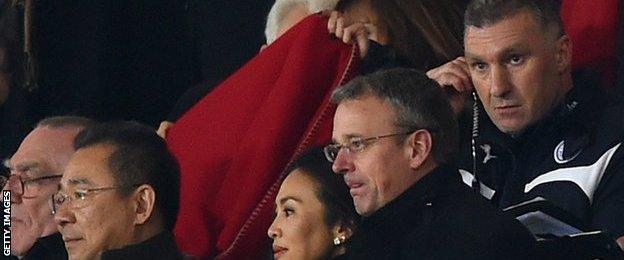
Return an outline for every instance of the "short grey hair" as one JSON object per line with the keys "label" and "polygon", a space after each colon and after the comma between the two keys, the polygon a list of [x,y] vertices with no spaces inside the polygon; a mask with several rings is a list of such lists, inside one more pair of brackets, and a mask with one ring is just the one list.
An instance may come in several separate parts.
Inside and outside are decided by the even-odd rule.
{"label": "short grey hair", "polygon": [[377,97],[391,105],[394,109],[396,116],[395,125],[406,131],[428,129],[432,136],[432,157],[438,163],[454,162],[458,146],[458,126],[447,98],[441,87],[434,81],[430,79],[422,72],[414,69],[396,68],[357,77],[350,82],[334,91],[331,98],[332,102],[336,104],[370,95]]}
{"label": "short grey hair", "polygon": [[472,0],[467,7],[465,12],[464,21],[465,28],[472,26],[479,28],[490,26],[512,16],[517,14],[522,11],[529,11],[541,25],[544,32],[549,32],[554,34],[557,38],[565,34],[564,27],[560,14],[561,10],[561,0]]}
{"label": "short grey hair", "polygon": [[326,10],[333,10],[339,0],[276,0],[271,9],[267,17],[266,27],[265,30],[266,41],[267,45],[272,43],[278,38],[277,35],[283,20],[292,10],[299,6],[305,6],[305,7],[309,14],[320,12]]}
{"label": "short grey hair", "polygon": [[77,116],[56,116],[52,117],[44,118],[36,124],[35,128],[39,127],[62,128],[74,128],[83,129],[95,123],[95,121],[85,117]]}

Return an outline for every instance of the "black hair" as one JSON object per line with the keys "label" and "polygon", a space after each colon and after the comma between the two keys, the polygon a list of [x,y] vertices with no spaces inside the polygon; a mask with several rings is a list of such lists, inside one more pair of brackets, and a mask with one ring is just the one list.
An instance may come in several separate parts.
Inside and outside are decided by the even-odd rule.
{"label": "black hair", "polygon": [[136,122],[126,121],[102,123],[90,126],[81,131],[76,138],[74,146],[76,150],[82,149],[98,145],[106,145],[114,148],[107,160],[108,166],[116,183],[120,188],[121,195],[128,196],[136,189],[137,185],[148,184],[156,191],[156,210],[160,211],[164,218],[165,228],[172,230],[176,221],[179,208],[180,175],[178,163],[168,149],[163,139],[158,136],[154,129]]}
{"label": "black hair", "polygon": [[315,193],[320,202],[326,207],[324,218],[325,222],[329,227],[337,224],[343,224],[349,226],[354,230],[360,218],[355,209],[348,187],[344,181],[342,175],[335,174],[332,170],[330,162],[326,159],[321,147],[316,147],[310,149],[305,152],[292,164],[288,170],[289,174],[296,170],[300,170],[300,172],[313,179],[318,184]]}

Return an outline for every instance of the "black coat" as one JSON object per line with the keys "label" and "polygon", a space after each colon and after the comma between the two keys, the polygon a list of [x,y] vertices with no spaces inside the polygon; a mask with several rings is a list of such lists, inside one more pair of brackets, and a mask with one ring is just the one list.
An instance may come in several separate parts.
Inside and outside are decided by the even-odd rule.
{"label": "black coat", "polygon": [[121,260],[125,259],[140,260],[144,259],[145,260],[159,259],[168,260],[180,260],[184,258],[176,246],[172,233],[166,231],[139,244],[132,245],[119,249],[107,251],[102,254],[101,260]]}
{"label": "black coat", "polygon": [[349,255],[350,259],[529,259],[533,254],[535,240],[519,222],[499,211],[462,184],[456,170],[439,167],[416,183],[401,195],[370,216],[364,218],[362,224],[350,242]]}
{"label": "black coat", "polygon": [[[59,233],[54,233],[54,234],[44,237],[39,238],[35,244],[31,248],[21,260],[27,260],[31,259],[36,260],[40,259],[53,260],[64,260],[68,258],[67,252],[64,245],[61,234]],[[8,259],[19,259],[16,257],[12,256]]]}

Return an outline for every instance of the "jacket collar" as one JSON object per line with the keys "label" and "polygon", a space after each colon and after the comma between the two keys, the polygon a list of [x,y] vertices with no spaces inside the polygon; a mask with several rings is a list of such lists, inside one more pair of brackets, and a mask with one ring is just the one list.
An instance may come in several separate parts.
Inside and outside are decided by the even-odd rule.
{"label": "jacket collar", "polygon": [[163,231],[163,232],[141,243],[127,246],[120,249],[110,250],[103,253],[101,259],[175,259],[182,259],[182,256],[175,243],[172,233],[168,231]]}
{"label": "jacket collar", "polygon": [[363,218],[362,226],[363,228],[376,226],[381,223],[393,223],[393,221],[406,222],[413,222],[413,216],[420,214],[423,208],[429,207],[437,202],[437,198],[451,191],[455,186],[460,185],[459,177],[456,173],[445,166],[440,166],[426,175],[396,198],[369,216]]}
{"label": "jacket collar", "polygon": [[39,238],[33,246],[27,253],[24,257],[26,259],[43,259],[41,258],[50,259],[67,259],[67,253],[62,238],[61,234],[59,232],[43,237]]}

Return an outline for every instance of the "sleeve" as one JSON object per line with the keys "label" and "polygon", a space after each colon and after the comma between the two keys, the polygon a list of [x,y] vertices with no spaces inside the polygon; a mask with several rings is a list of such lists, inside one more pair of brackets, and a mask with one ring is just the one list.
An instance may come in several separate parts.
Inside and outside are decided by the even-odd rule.
{"label": "sleeve", "polygon": [[594,196],[591,212],[591,223],[592,227],[598,228],[609,233],[616,238],[624,236],[624,148],[624,144],[620,142],[616,151],[613,155],[602,179],[599,187]]}

